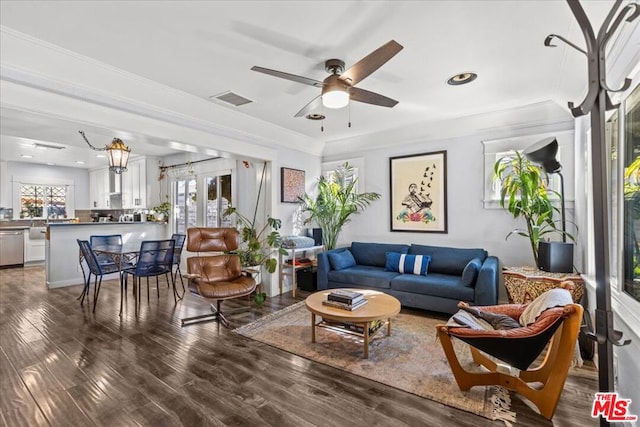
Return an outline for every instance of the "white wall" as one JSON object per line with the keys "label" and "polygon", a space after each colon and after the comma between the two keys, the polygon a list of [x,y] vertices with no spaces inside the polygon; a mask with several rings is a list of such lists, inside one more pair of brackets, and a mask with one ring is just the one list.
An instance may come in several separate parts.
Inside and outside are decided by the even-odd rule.
{"label": "white wall", "polygon": [[[483,193],[485,176],[483,155],[482,140],[491,139],[491,135],[477,135],[452,139],[402,145],[378,150],[371,150],[364,153],[365,175],[365,187],[358,190],[379,192],[382,197],[371,205],[363,215],[354,216],[352,222],[346,226],[339,239],[339,244],[347,244],[355,240],[370,241],[415,243],[464,247],[481,247],[498,257],[505,265],[523,265],[532,264],[533,260],[527,239],[515,235],[505,242],[505,237],[512,229],[523,226],[521,220],[514,221],[509,213],[501,209],[483,209]],[[389,204],[390,197],[389,180],[389,158],[407,154],[416,154],[441,150],[447,150],[448,233],[423,233],[391,232]]]}
{"label": "white wall", "polygon": [[[2,198],[2,207],[11,207],[12,199],[12,176],[30,177],[54,180],[62,180],[73,181],[73,186],[75,205],[75,209],[90,209],[89,194],[89,175],[87,169],[62,167],[20,162],[2,162],[2,166],[3,170],[0,176],[1,180],[0,183]],[[14,214],[19,214],[19,207],[14,207]],[[42,181],[42,183],[47,183],[47,181]]]}
{"label": "white wall", "polygon": [[[354,215],[352,221],[344,229],[339,238],[339,245],[347,245],[354,241],[401,243],[411,243],[471,248],[484,248],[490,255],[497,256],[503,265],[533,265],[533,258],[528,239],[514,235],[505,242],[505,237],[512,229],[524,226],[522,220],[514,220],[508,212],[502,209],[484,209],[483,204],[483,194],[485,178],[483,147],[481,141],[564,130],[572,123],[566,122],[560,127],[556,124],[529,128],[525,131],[495,131],[456,138],[424,142],[414,142],[376,150],[370,150],[343,157],[347,159],[359,155],[364,158],[364,188],[359,188],[360,192],[378,192],[382,197],[373,203],[362,215]],[[390,231],[390,210],[389,157],[426,152],[447,150],[448,233],[415,233]],[[501,299],[506,299],[501,287]],[[341,160],[334,156],[331,160]]]}
{"label": "white wall", "polygon": [[281,232],[282,236],[298,234],[298,227],[310,227],[310,225],[303,225],[300,221],[300,212],[299,205],[295,203],[281,203],[281,167],[304,170],[306,183],[305,188],[307,193],[311,193],[315,189],[315,185],[320,176],[321,170],[321,160],[319,156],[312,155],[295,150],[288,149],[279,151],[277,162],[275,162],[274,175],[274,180],[275,186],[273,196],[276,206],[274,217],[281,218],[283,225]]}

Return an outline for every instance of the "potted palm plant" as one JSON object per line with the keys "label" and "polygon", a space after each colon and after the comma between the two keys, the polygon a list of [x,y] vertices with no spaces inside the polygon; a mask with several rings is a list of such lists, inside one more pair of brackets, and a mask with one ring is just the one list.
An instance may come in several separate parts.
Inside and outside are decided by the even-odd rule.
{"label": "potted palm plant", "polygon": [[[552,215],[559,210],[550,200],[549,195],[561,197],[558,193],[547,187],[548,181],[545,173],[520,153],[516,151],[514,155],[500,158],[494,165],[494,179],[501,181],[500,206],[506,209],[516,218],[523,217],[526,229],[517,228],[507,234],[506,239],[515,234],[529,239],[536,266],[540,266],[538,253],[539,243],[552,233],[564,233],[557,227]],[[575,240],[571,234],[565,233],[571,240]]]}
{"label": "potted palm plant", "polygon": [[356,193],[355,189],[357,179],[350,179],[353,175],[353,167],[346,162],[342,165],[328,178],[321,176],[317,184],[317,194],[313,196],[306,193],[300,200],[302,204],[302,210],[309,215],[305,221],[305,225],[313,221],[322,229],[323,244],[328,251],[336,247],[338,237],[344,225],[349,222],[352,214],[361,213],[371,202],[380,198],[380,194],[374,192]]}

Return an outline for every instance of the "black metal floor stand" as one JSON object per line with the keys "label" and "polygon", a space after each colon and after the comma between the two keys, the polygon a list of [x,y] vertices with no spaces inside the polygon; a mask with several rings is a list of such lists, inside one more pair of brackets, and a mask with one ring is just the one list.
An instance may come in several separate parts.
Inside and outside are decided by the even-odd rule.
{"label": "black metal floor stand", "polygon": [[[550,42],[556,37],[587,56],[588,68],[588,92],[583,102],[577,107],[570,102],[569,107],[574,117],[590,114],[591,131],[594,239],[596,292],[595,331],[588,334],[598,345],[599,391],[604,392],[614,391],[613,356],[613,345],[619,346],[626,345],[631,341],[621,342],[622,333],[614,329],[613,314],[611,305],[608,224],[607,181],[607,166],[608,156],[605,137],[605,111],[616,108],[609,97],[608,92],[620,92],[629,88],[631,79],[626,79],[621,89],[613,90],[607,86],[606,75],[606,60],[605,56],[607,45],[620,26],[623,20],[630,22],[640,16],[640,5],[633,3],[628,4],[617,13],[622,1],[617,0],[608,14],[596,36],[585,12],[578,0],[566,0],[583,34],[587,48],[586,52],[557,34],[549,35],[545,41],[545,46],[553,46]],[[602,427],[610,424],[602,416],[599,421]]]}

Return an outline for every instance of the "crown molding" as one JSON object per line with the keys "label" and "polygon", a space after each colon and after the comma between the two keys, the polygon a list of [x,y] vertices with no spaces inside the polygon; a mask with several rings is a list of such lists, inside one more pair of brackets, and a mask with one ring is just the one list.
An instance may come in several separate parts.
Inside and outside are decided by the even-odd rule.
{"label": "crown molding", "polygon": [[[426,122],[406,128],[399,128],[372,136],[380,140],[375,142],[375,150],[421,143],[422,144],[439,141],[444,144],[457,140],[470,137],[476,137],[480,140],[485,139],[497,139],[514,135],[523,135],[566,130],[572,130],[574,126],[574,120],[572,116],[555,102],[550,100],[546,100],[530,104],[459,117],[436,122]],[[330,141],[326,143],[322,160],[337,159],[346,156],[355,156],[371,149],[371,135],[362,137]]]}

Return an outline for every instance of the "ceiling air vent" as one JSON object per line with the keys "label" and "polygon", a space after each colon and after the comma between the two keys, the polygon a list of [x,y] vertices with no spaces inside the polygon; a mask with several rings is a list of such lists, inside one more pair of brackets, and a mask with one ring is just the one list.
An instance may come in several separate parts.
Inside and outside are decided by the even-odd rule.
{"label": "ceiling air vent", "polygon": [[253,101],[230,91],[229,91],[216,95],[210,96],[209,99],[220,101],[237,107],[246,104],[253,102]]}

